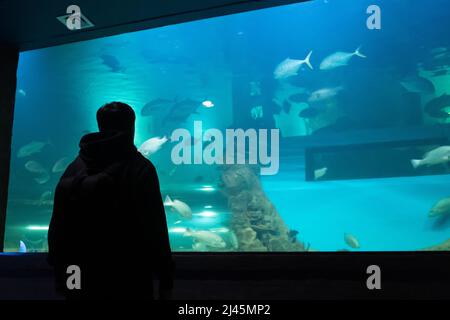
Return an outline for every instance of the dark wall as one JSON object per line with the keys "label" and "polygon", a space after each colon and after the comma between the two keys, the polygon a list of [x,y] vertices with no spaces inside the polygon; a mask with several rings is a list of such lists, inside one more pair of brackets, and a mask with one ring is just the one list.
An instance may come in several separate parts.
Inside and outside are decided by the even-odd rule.
{"label": "dark wall", "polygon": [[8,192],[9,172],[9,168],[11,149],[11,141],[14,103],[16,88],[16,75],[19,53],[17,49],[10,47],[0,45],[0,250],[3,251],[6,211]]}

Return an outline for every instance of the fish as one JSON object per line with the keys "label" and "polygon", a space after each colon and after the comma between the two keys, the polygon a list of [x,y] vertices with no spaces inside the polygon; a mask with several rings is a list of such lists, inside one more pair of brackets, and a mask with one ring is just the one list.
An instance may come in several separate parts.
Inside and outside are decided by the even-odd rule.
{"label": "fish", "polygon": [[251,109],[251,117],[256,120],[263,117],[263,107],[261,106],[256,106]]}
{"label": "fish", "polygon": [[100,58],[102,59],[102,63],[111,69],[112,72],[119,72],[124,71],[124,67],[122,66],[117,58],[111,55],[107,54],[103,54]]}
{"label": "fish", "polygon": [[327,172],[328,168],[326,167],[323,168],[314,170],[314,179],[317,180],[324,176]]}
{"label": "fish", "polygon": [[290,96],[289,99],[290,101],[298,103],[305,102],[308,100],[309,94],[305,92],[301,92],[303,93],[297,93]]}
{"label": "fish", "polygon": [[215,106],[213,102],[209,100],[206,100],[202,102],[202,106],[206,108],[211,108]]}
{"label": "fish", "polygon": [[50,175],[46,171],[42,173],[37,177],[33,179],[35,180],[37,184],[43,184],[47,183],[50,179]]}
{"label": "fish", "polygon": [[59,173],[64,172],[69,165],[70,163],[70,159],[66,157],[63,157],[56,162],[52,168],[52,172],[55,173]]}
{"label": "fish", "polygon": [[430,210],[428,216],[431,218],[439,216],[449,215],[450,213],[450,197],[440,200],[435,204],[433,206]]}
{"label": "fish", "polygon": [[186,99],[175,103],[169,111],[169,112],[163,120],[163,124],[166,124],[168,122],[185,122],[190,115],[196,113],[198,108],[201,104],[201,102],[189,99]]}
{"label": "fish", "polygon": [[174,175],[177,170],[178,166],[175,166],[169,171],[168,176],[171,177]]}
{"label": "fish", "polygon": [[17,93],[21,96],[24,97],[27,95],[26,91],[22,89],[18,89]]}
{"label": "fish", "polygon": [[199,230],[201,231],[195,231],[189,228],[186,228],[186,230],[184,234],[184,236],[188,237],[192,237],[197,243],[201,243],[209,247],[214,248],[225,248],[226,244],[222,237],[220,236],[216,233],[209,231]]}
{"label": "fish", "polygon": [[40,197],[40,201],[45,201],[52,200],[52,195],[54,194],[50,191],[46,191],[42,193]]}
{"label": "fish", "polygon": [[410,92],[426,94],[432,94],[435,92],[435,88],[432,82],[429,80],[423,77],[417,76],[413,76],[415,77],[410,77],[402,79],[400,83],[404,88]]}
{"label": "fish", "polygon": [[446,118],[450,116],[450,114],[444,110],[446,107],[450,107],[450,95],[446,94],[444,94],[439,97],[433,99],[426,104],[424,109],[426,113],[432,117],[439,118]]}
{"label": "fish", "polygon": [[25,244],[22,240],[19,241],[19,245],[18,252],[21,253],[25,253],[27,252],[27,248]]}
{"label": "fish", "polygon": [[177,199],[173,200],[167,195],[164,202],[164,205],[170,207],[177,212],[183,217],[189,219],[193,218],[192,217],[192,211],[190,207],[185,203]]}
{"label": "fish", "polygon": [[31,160],[27,162],[26,161],[25,166],[26,170],[33,173],[38,173],[40,174],[46,171],[44,167],[38,162],[33,160]]}
{"label": "fish", "polygon": [[417,168],[423,166],[427,166],[427,167],[439,164],[446,163],[450,160],[450,146],[441,146],[439,147],[434,149],[426,153],[423,157],[423,159],[413,159],[412,158],[411,163],[414,168]]}
{"label": "fish", "polygon": [[20,148],[17,154],[17,158],[22,158],[30,156],[37,153],[40,153],[45,146],[49,144],[49,142],[32,141],[28,144]]}
{"label": "fish", "polygon": [[314,118],[320,114],[323,110],[319,109],[321,108],[312,107],[308,107],[299,112],[299,117],[307,119]]}
{"label": "fish", "polygon": [[347,66],[350,60],[353,56],[357,56],[361,58],[367,58],[365,55],[360,52],[361,47],[358,47],[353,53],[343,52],[338,51],[328,56],[321,62],[320,66],[320,70],[329,70],[340,67]]}
{"label": "fish", "polygon": [[173,101],[167,99],[163,99],[159,98],[150,101],[144,105],[144,106],[141,110],[141,115],[144,117],[150,116],[156,114],[158,114],[167,110],[169,106],[173,104]]}
{"label": "fish", "polygon": [[348,246],[354,249],[356,249],[360,248],[360,244],[357,238],[351,234],[347,233],[345,233],[344,236],[344,240]]}
{"label": "fish", "polygon": [[230,233],[230,241],[231,247],[235,250],[237,250],[239,246],[239,244],[238,239],[236,235],[232,230]]}
{"label": "fish", "polygon": [[139,152],[146,157],[147,157],[155,153],[161,149],[164,144],[168,141],[168,138],[165,136],[161,138],[159,137],[154,137],[149,139],[142,144],[138,149]]}
{"label": "fish", "polygon": [[444,53],[448,51],[449,50],[445,47],[439,47],[435,48],[434,47],[431,51],[430,49],[430,53],[434,55]]}
{"label": "fish", "polygon": [[339,87],[324,88],[317,90],[312,93],[308,99],[308,102],[313,103],[320,102],[334,97],[344,88],[341,86],[337,86]]}
{"label": "fish", "polygon": [[174,222],[174,224],[178,224],[182,222],[181,220],[178,220]]}
{"label": "fish", "polygon": [[288,58],[282,61],[276,68],[274,72],[274,78],[277,79],[284,79],[293,76],[298,75],[298,71],[301,66],[305,64],[306,64],[312,71],[313,67],[310,62],[311,54],[312,56],[312,52],[311,50],[304,60],[300,60],[292,59]]}

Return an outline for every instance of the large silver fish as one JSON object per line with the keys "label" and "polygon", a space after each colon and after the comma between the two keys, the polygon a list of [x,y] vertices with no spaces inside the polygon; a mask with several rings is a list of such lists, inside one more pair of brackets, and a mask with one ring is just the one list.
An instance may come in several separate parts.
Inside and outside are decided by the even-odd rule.
{"label": "large silver fish", "polygon": [[431,217],[435,217],[439,216],[448,215],[450,214],[450,198],[444,198],[436,203],[431,209],[429,212],[428,216]]}
{"label": "large silver fish", "polygon": [[50,143],[46,142],[32,141],[32,142],[20,148],[17,155],[18,158],[22,158],[27,157],[33,154],[41,152],[44,147]]}
{"label": "large silver fish", "polygon": [[226,243],[221,236],[213,232],[200,230],[201,231],[195,231],[188,228],[187,228],[185,234],[184,232],[184,236],[192,237],[196,242],[201,243],[209,247],[214,248],[224,248],[226,247]]}
{"label": "large silver fish", "polygon": [[69,158],[65,157],[63,157],[56,162],[53,167],[52,170],[53,173],[59,173],[64,172],[71,162]]}
{"label": "large silver fish", "polygon": [[34,173],[38,173],[40,174],[46,172],[46,171],[42,165],[39,162],[32,160],[30,161],[29,161],[25,164],[25,168],[30,172]]}
{"label": "large silver fish", "polygon": [[429,80],[425,78],[419,76],[415,76],[413,77],[408,77],[401,80],[400,83],[405,89],[411,92],[417,93],[428,94],[432,94],[435,92],[435,88],[432,82]]}
{"label": "large silver fish", "polygon": [[413,159],[412,158],[411,163],[414,168],[417,168],[423,166],[432,166],[434,165],[446,163],[450,161],[450,146],[441,146],[439,147],[434,149],[428,152],[424,155],[423,159]]}
{"label": "large silver fish", "polygon": [[350,60],[353,56],[357,56],[362,58],[366,58],[366,56],[360,52],[360,47],[358,47],[353,53],[343,52],[336,52],[328,56],[321,62],[320,67],[321,70],[328,70],[348,65],[348,64]]}
{"label": "large silver fish", "polygon": [[344,236],[344,240],[348,246],[354,249],[356,249],[360,248],[360,244],[357,238],[351,234],[347,233],[345,233]]}
{"label": "large silver fish", "polygon": [[304,60],[300,60],[292,59],[288,58],[281,62],[276,68],[274,72],[274,78],[277,79],[284,79],[293,76],[297,75],[298,73],[299,68],[304,64],[306,64],[310,69],[314,69],[310,62],[310,58],[312,53],[312,51],[311,51]]}

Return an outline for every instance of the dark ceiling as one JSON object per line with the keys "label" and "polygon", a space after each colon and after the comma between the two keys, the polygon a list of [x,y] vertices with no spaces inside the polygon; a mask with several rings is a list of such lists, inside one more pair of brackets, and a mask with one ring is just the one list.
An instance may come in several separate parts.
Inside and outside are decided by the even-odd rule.
{"label": "dark ceiling", "polygon": [[[23,51],[77,41],[85,40],[127,32],[150,28],[187,21],[239,12],[298,2],[309,1],[307,0],[157,0],[6,0],[0,0],[0,44],[5,43],[16,47]],[[76,31],[70,31],[55,18],[66,13],[66,8],[73,4],[78,5],[84,15],[94,23],[95,27]]]}

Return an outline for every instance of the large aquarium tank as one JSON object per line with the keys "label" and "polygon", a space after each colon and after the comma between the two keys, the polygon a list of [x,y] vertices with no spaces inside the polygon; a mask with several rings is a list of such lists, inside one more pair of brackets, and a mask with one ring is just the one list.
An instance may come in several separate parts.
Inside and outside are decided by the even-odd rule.
{"label": "large aquarium tank", "polygon": [[447,0],[378,0],[376,8],[367,0],[318,0],[191,22],[20,53],[14,120],[5,245],[5,251],[45,252],[47,248],[47,231],[52,212],[54,189],[67,166],[77,156],[79,139],[84,135],[98,130],[95,115],[98,108],[110,101],[121,101],[133,106],[137,116],[135,144],[156,166],[161,184],[172,251],[217,252],[402,251],[450,250],[450,15]]}

